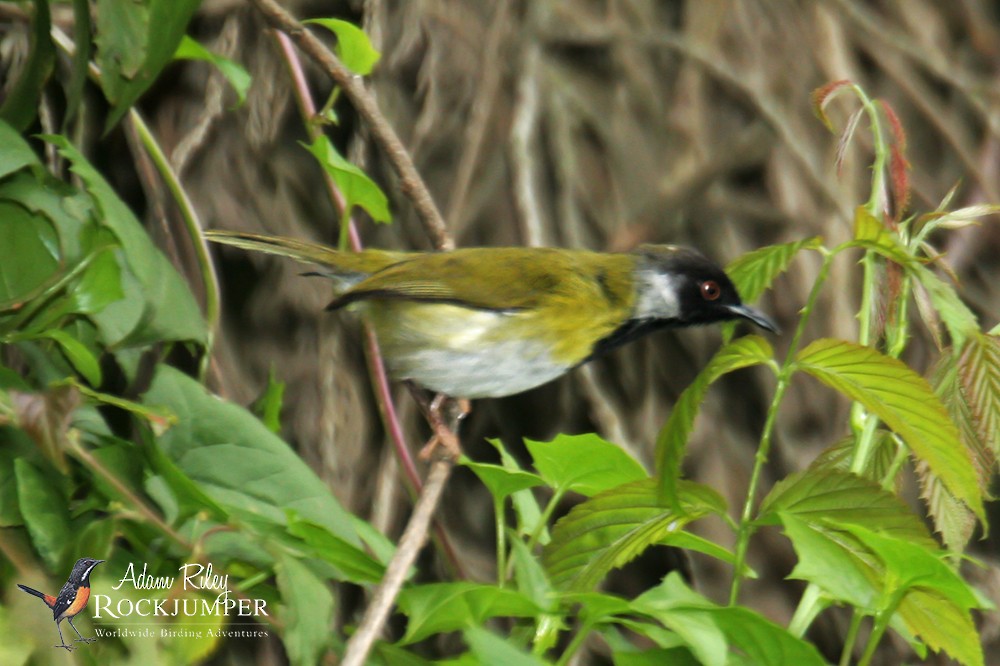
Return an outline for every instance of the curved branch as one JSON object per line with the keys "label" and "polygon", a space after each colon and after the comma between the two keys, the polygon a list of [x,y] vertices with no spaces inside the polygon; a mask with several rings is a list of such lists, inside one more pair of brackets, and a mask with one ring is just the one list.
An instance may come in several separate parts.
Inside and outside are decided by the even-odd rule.
{"label": "curved branch", "polygon": [[390,124],[380,110],[371,94],[366,90],[359,77],[352,72],[314,35],[274,0],[251,0],[270,25],[286,34],[340,86],[361,117],[368,125],[377,144],[381,147],[400,180],[401,191],[412,203],[435,247],[440,250],[454,249],[454,243],[447,231],[444,221],[433,200],[428,189],[417,171],[407,150]]}

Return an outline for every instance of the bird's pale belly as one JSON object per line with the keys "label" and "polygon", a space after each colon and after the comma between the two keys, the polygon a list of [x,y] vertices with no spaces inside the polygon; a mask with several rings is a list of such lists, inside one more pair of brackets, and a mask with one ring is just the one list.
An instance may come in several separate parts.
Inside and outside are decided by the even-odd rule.
{"label": "bird's pale belly", "polygon": [[525,337],[530,331],[530,322],[525,322],[523,313],[508,313],[469,309],[454,305],[405,302],[371,301],[359,308],[375,328],[384,357],[394,378],[411,380],[429,389],[455,397],[474,398],[506,396],[533,388],[556,378],[572,367],[573,363],[553,359],[551,346],[542,341]]}

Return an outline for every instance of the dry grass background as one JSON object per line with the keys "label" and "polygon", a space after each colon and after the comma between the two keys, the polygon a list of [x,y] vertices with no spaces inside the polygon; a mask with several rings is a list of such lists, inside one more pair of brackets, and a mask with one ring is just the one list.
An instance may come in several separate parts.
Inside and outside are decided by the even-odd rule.
{"label": "dry grass background", "polygon": [[[812,114],[809,93],[827,81],[848,78],[892,104],[908,134],[915,211],[929,211],[959,182],[955,205],[1000,201],[1000,9],[985,0],[907,1],[813,0],[562,0],[510,2],[431,0],[346,2],[299,0],[286,3],[297,16],[345,16],[362,22],[384,55],[370,85],[428,183],[460,246],[533,244],[620,250],[644,241],[691,244],[723,263],[764,244],[820,235],[831,245],[849,237],[852,208],[868,198],[869,141],[864,124],[839,176],[834,166],[837,141]],[[347,506],[394,536],[406,519],[409,503],[375,409],[354,321],[322,313],[329,289],[286,261],[224,252],[226,320],[213,374],[219,390],[246,404],[262,392],[271,368],[287,385],[284,433]],[[317,167],[296,141],[305,138],[282,63],[259,18],[243,2],[209,2],[192,27],[203,42],[243,63],[255,77],[249,102],[234,112],[227,88],[200,66],[177,67],[143,104],[158,134],[183,165],[183,182],[209,226],[334,241],[336,217],[325,197]],[[492,454],[484,436],[500,436],[517,451],[519,438],[596,430],[650,463],[654,438],[676,398],[720,344],[716,329],[659,333],[522,397],[477,403],[464,435],[469,455],[483,460]],[[765,371],[734,374],[710,393],[696,431],[686,472],[726,493],[734,507],[741,502],[772,382]],[[847,404],[804,379],[783,404],[770,480],[800,468],[846,431]],[[995,221],[935,239],[962,281],[963,293],[988,328],[997,322],[1000,232]],[[394,204],[395,222],[390,228],[360,224],[366,245],[424,249],[429,245],[384,162],[343,103],[337,139],[384,187]],[[488,578],[493,550],[490,499],[469,476],[457,475],[447,492],[444,521],[473,577]],[[762,575],[745,593],[753,605],[778,621],[787,622],[800,588],[781,581],[793,565],[790,545],[766,530],[751,546],[751,563]],[[858,267],[844,260],[824,297],[810,335],[852,337],[856,332]],[[819,264],[803,255],[760,305],[790,329]],[[614,581],[621,589],[640,589],[662,575],[668,555],[654,552]],[[722,600],[730,572],[712,561],[694,559],[695,584],[712,597]],[[921,371],[929,364],[931,344],[919,325],[906,359]],[[829,614],[814,637],[829,648],[843,635],[847,618]],[[415,444],[424,435],[408,395],[400,397]],[[310,78],[320,103],[329,92],[330,83],[314,70]],[[830,115],[843,126],[854,106],[835,102]],[[702,528],[715,540],[732,539],[721,523]],[[996,537],[976,545],[981,554],[996,560]],[[996,646],[996,618],[983,634]],[[120,184],[138,186],[123,166]],[[773,339],[780,354],[788,336]]]}

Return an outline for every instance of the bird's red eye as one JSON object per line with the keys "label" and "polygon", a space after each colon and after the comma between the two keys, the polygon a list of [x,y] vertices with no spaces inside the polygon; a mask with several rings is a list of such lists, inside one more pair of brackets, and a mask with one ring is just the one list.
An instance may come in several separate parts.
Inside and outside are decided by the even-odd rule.
{"label": "bird's red eye", "polygon": [[709,280],[701,283],[700,288],[701,294],[704,299],[708,301],[716,301],[721,295],[721,289],[718,283],[711,280]]}

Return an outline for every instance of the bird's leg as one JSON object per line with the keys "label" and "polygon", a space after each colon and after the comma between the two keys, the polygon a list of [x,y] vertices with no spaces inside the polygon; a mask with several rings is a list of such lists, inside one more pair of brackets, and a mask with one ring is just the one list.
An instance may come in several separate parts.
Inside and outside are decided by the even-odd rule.
{"label": "bird's leg", "polygon": [[60,647],[66,649],[67,651],[71,651],[75,648],[71,645],[65,643],[63,636],[61,632],[61,621],[57,621],[56,624],[60,639],[60,644],[53,647]]}
{"label": "bird's leg", "polygon": [[440,446],[444,453],[449,457],[456,460],[461,456],[461,447],[457,433],[460,422],[470,412],[471,408],[469,401],[463,398],[453,398],[442,393],[436,394],[432,401],[428,401],[425,393],[414,385],[410,384],[411,391],[420,406],[432,429],[432,437],[419,453],[419,457],[423,460],[429,460]]}
{"label": "bird's leg", "polygon": [[82,635],[72,622],[72,618],[67,618],[70,625],[77,634],[80,637],[76,640],[88,643],[95,642],[97,638],[87,638],[82,636]]}

